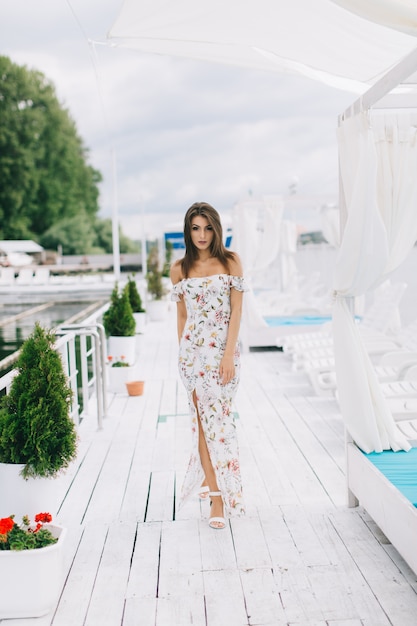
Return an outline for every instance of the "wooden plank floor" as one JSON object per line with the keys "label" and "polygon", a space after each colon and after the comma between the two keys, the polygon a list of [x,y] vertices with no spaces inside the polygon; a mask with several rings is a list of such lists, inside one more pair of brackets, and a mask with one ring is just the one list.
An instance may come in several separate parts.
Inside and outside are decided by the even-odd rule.
{"label": "wooden plank floor", "polygon": [[417,578],[363,510],[346,508],[343,425],[335,400],[315,397],[303,373],[292,373],[285,355],[276,351],[251,352],[242,356],[242,379],[235,405],[247,510],[246,517],[233,519],[223,532],[208,528],[208,503],[195,499],[177,513],[176,499],[186,466],[190,443],[186,396],[177,375],[174,310],[168,322],[149,323],[139,350],[138,369],[146,380],[144,396],[111,395],[109,413],[100,432],[92,415],[81,424],[78,460],[61,480],[62,503],[57,520],[69,529],[65,552],[65,586],[55,611],[44,619],[1,621],[14,626],[267,626],[295,625],[302,626],[415,626],[417,622]]}

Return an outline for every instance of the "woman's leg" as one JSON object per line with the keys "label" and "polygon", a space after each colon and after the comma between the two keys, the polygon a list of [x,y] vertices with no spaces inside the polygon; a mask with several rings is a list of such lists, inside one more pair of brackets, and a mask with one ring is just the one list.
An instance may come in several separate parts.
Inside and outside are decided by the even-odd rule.
{"label": "woman's leg", "polygon": [[[205,484],[208,484],[211,493],[219,490],[216,477],[209,454],[205,437],[200,418],[196,401],[195,391],[193,395],[195,405],[197,410],[199,437],[199,452],[201,464],[205,475]],[[211,499],[212,502],[210,516],[213,517],[223,517],[223,502],[221,496],[212,496]],[[219,527],[223,526],[219,523]]]}

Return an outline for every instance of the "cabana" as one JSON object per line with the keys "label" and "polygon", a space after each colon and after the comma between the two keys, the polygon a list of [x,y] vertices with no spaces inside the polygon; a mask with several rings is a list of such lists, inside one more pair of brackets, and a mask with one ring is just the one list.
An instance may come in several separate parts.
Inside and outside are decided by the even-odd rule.
{"label": "cabana", "polygon": [[[358,499],[413,569],[417,572],[417,499],[392,473],[392,467],[407,459],[416,475],[416,457],[406,436],[398,429],[380,389],[372,366],[355,325],[351,311],[353,299],[376,287],[402,262],[417,240],[417,35],[417,6],[408,0],[294,0],[290,3],[275,0],[213,1],[208,4],[196,3],[192,0],[173,0],[170,4],[159,0],[126,0],[109,36],[110,44],[130,47],[144,51],[298,74],[361,95],[339,118],[341,241],[334,282],[335,305],[333,313],[335,356],[341,409],[347,432],[347,477],[351,506]],[[387,457],[391,466],[389,471],[380,466]]]}

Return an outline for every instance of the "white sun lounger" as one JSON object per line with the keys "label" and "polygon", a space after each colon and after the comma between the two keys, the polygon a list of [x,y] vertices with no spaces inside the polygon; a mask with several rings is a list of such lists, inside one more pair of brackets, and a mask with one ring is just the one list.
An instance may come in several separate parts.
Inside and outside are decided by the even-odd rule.
{"label": "white sun lounger", "polygon": [[[398,321],[398,307],[407,287],[407,283],[396,283],[392,284],[388,283],[383,285],[377,290],[372,304],[358,323],[362,336],[374,354],[382,353],[400,346],[400,341],[397,336],[399,330],[397,325]],[[327,323],[321,326],[318,331],[310,333],[299,333],[277,338],[277,345],[282,346],[284,351],[290,353],[302,353],[311,349],[333,345],[331,324]],[[386,334],[391,330],[391,335]],[[396,333],[392,332],[395,327]]]}
{"label": "white sun lounger", "polygon": [[417,508],[370,460],[353,442],[348,442],[346,447],[347,463],[347,473],[348,501],[350,506],[355,506],[359,503],[368,513],[415,573],[417,573]]}

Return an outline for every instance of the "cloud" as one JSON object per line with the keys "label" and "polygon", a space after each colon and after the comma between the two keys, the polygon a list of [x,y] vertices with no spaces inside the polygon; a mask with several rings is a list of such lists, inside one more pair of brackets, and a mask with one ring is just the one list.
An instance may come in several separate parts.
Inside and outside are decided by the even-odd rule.
{"label": "cloud", "polygon": [[118,205],[123,224],[145,206],[147,213],[181,214],[195,200],[206,199],[222,210],[229,210],[239,198],[248,194],[285,194],[293,177],[299,177],[299,193],[337,197],[338,179],[336,133],[337,117],[354,99],[351,95],[296,76],[255,71],[181,59],[176,59],[99,45],[89,46],[86,37],[103,40],[117,14],[121,2],[114,0],[74,0],[70,2],[14,0],[2,9],[2,22],[0,27],[1,53],[10,56],[14,62],[39,69],[55,84],[59,98],[69,110],[89,151],[91,163],[103,172],[104,180],[101,186],[101,215],[109,216],[113,207],[112,158],[116,161]]}

